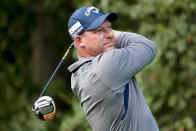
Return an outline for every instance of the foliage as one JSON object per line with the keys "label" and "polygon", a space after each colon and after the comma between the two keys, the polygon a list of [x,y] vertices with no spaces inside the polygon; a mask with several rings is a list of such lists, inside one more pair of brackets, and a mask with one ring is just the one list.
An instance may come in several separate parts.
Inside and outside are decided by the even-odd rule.
{"label": "foliage", "polygon": [[85,118],[82,110],[77,99],[70,90],[70,73],[65,68],[75,61],[74,52],[66,60],[58,73],[55,77],[46,93],[47,95],[51,95],[54,99],[57,105],[57,115],[54,121],[45,122],[35,118],[31,111],[31,107],[43,88],[64,52],[68,47],[71,40],[67,34],[67,23],[70,15],[75,9],[85,5],[93,5],[99,8],[105,12],[117,12],[119,15],[119,20],[113,23],[113,28],[117,30],[129,31],[139,33],[155,41],[158,48],[158,52],[154,61],[140,73],[136,76],[141,86],[147,101],[159,125],[161,131],[172,131],[177,130],[182,131],[187,130],[191,131],[196,130],[196,115],[195,111],[196,95],[196,58],[195,54],[196,48],[195,44],[196,40],[196,1],[190,0],[183,1],[175,0],[102,0],[98,1],[86,0],[81,1],[75,0],[70,1],[64,0],[37,0],[33,1],[27,0],[0,0],[0,96],[1,100],[0,107],[0,130],[5,131],[16,131],[27,130],[40,131],[44,130],[75,131],[86,131],[91,130]]}
{"label": "foliage", "polygon": [[73,105],[73,109],[74,111],[72,115],[71,113],[71,115],[64,118],[63,121],[60,126],[59,130],[62,131],[91,131],[90,127],[89,126],[85,117],[84,116],[84,111],[83,113],[81,105],[77,102],[79,101],[74,101],[72,107]]}

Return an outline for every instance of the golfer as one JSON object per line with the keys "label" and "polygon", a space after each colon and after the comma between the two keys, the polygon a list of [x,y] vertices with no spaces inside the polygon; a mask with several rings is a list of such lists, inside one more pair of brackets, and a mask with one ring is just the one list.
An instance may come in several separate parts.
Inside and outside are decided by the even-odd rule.
{"label": "golfer", "polygon": [[149,64],[154,59],[157,50],[156,46],[152,41],[141,35],[133,33],[116,31],[111,29],[111,22],[117,20],[118,16],[116,13],[103,14],[100,10],[95,7],[89,6],[85,6],[76,10],[71,16],[68,23],[68,30],[72,39],[73,39],[79,60],[70,66],[68,69],[72,74],[71,81],[71,87],[73,92],[78,98],[84,110],[85,115],[93,131],[157,131],[159,130],[156,122],[147,104],[140,88],[134,76]]}

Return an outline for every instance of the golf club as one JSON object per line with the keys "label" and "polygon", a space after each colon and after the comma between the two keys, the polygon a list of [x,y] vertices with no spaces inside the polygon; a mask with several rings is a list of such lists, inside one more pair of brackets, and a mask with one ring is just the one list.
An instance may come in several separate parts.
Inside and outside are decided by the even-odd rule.
{"label": "golf club", "polygon": [[48,81],[46,85],[41,93],[39,97],[34,104],[32,108],[33,113],[39,118],[43,120],[50,120],[54,119],[56,112],[56,108],[55,103],[51,97],[47,96],[42,96],[48,87],[51,81],[62,64],[62,63],[65,59],[68,54],[74,45],[74,41],[69,47],[61,60],[57,66],[55,70]]}

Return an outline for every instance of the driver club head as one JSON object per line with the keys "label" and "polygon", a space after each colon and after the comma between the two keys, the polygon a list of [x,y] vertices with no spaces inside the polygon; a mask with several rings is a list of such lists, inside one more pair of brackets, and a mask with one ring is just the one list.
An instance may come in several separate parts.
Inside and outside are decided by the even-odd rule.
{"label": "driver club head", "polygon": [[32,108],[33,113],[37,116],[36,117],[42,120],[53,120],[55,118],[56,112],[56,106],[52,98],[48,96],[43,96],[39,98],[38,98],[34,104]]}

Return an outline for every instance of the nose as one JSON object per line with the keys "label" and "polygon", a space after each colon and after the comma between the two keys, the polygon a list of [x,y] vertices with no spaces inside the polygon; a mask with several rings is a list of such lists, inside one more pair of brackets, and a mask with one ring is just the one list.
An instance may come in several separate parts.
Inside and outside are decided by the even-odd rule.
{"label": "nose", "polygon": [[107,29],[105,31],[105,38],[113,38],[114,37],[114,33],[111,28]]}

